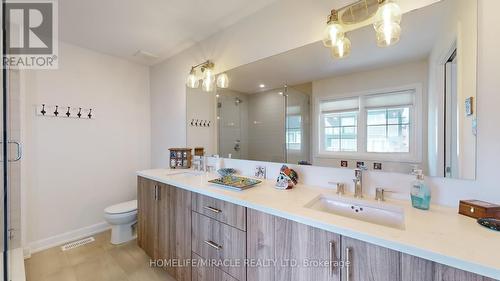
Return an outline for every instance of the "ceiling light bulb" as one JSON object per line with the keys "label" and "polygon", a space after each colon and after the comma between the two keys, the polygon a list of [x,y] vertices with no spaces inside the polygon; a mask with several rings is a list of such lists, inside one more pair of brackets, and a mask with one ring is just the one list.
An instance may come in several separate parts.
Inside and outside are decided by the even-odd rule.
{"label": "ceiling light bulb", "polygon": [[399,24],[395,22],[391,23],[381,25],[379,30],[377,30],[377,45],[380,47],[387,47],[395,44],[399,42],[401,33],[401,28]]}
{"label": "ceiling light bulb", "polygon": [[202,84],[202,90],[206,92],[212,92],[214,90],[215,86],[215,84],[213,80],[209,79],[203,79]]}
{"label": "ceiling light bulb", "polygon": [[228,77],[226,73],[221,73],[223,74],[218,75],[217,80],[217,87],[222,88],[228,88],[229,81]]}
{"label": "ceiling light bulb", "polygon": [[343,38],[338,40],[334,47],[332,49],[332,56],[335,58],[342,58],[346,57],[350,54],[351,50],[351,44],[350,40],[346,37]]}
{"label": "ceiling light bulb", "polygon": [[394,0],[385,0],[378,10],[377,15],[377,20],[374,24],[374,28],[377,34],[377,43],[379,47],[386,47],[395,44],[399,41],[401,32],[400,22],[401,22],[402,15],[400,7],[396,4]]}
{"label": "ceiling light bulb", "polygon": [[199,86],[199,80],[197,76],[196,75],[196,71],[193,69],[192,69],[189,74],[186,81],[186,86],[189,88],[198,88]]}
{"label": "ceiling light bulb", "polygon": [[259,87],[261,88],[265,88],[265,85],[264,84],[260,84]]}
{"label": "ceiling light bulb", "polygon": [[212,82],[216,81],[215,80],[215,76],[212,69],[208,68],[202,69],[203,71],[203,78],[204,82],[206,80],[210,80]]}
{"label": "ceiling light bulb", "polygon": [[327,26],[324,32],[323,41],[324,46],[329,48],[334,47],[338,40],[343,38],[344,36],[344,29],[342,25],[338,23],[338,15],[337,11],[333,10],[332,11],[328,18]]}

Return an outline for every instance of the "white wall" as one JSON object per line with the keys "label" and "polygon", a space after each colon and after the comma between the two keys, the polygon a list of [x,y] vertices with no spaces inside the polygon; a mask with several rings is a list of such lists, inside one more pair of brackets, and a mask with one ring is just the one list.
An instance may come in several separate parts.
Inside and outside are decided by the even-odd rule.
{"label": "white wall", "polygon": [[[187,147],[191,148],[200,147],[204,147],[206,155],[212,155],[217,152],[216,125],[216,101],[215,94],[203,92],[201,88],[194,89],[186,88],[187,100],[187,113],[186,111],[187,119]],[[206,121],[210,121],[210,127],[196,126],[191,126],[191,122],[193,119]]]}
{"label": "white wall", "polygon": [[[165,149],[172,145],[179,146],[186,145],[185,132],[185,91],[184,80],[191,66],[208,58],[214,59],[220,71],[234,67],[307,44],[320,40],[324,24],[324,16],[333,4],[329,1],[316,0],[308,1],[291,0],[278,2],[235,25],[227,30],[180,54],[152,68],[151,73],[152,121],[152,149],[153,153],[152,166],[157,167],[167,167],[168,158]],[[478,154],[477,158],[478,170],[476,181],[466,181],[437,178],[428,179],[433,191],[434,202],[450,205],[457,205],[459,199],[476,198],[500,203],[500,191],[497,186],[498,178],[498,158],[500,154],[500,132],[495,122],[500,116],[497,108],[500,103],[500,80],[498,76],[500,69],[500,38],[500,18],[496,15],[500,7],[500,0],[479,0],[478,69]],[[406,175],[378,173],[373,173],[371,185],[383,186],[388,185],[403,188],[409,184],[412,178]],[[323,171],[322,179],[335,177],[334,169],[318,168]],[[165,110],[169,104],[176,104],[175,110]]]}
{"label": "white wall", "polygon": [[443,24],[439,27],[441,36],[436,43],[429,58],[429,91],[430,95],[429,106],[429,126],[437,129],[430,131],[429,158],[430,174],[444,176],[444,156],[444,116],[442,111],[445,91],[444,82],[444,64],[451,55],[450,51],[457,49],[458,83],[457,87],[458,115],[459,132],[456,144],[458,148],[458,158],[459,173],[455,177],[467,179],[474,179],[476,175],[476,138],[473,133],[473,119],[477,117],[475,103],[472,116],[465,116],[465,99],[470,96],[476,101],[476,94],[477,82],[475,78],[477,55],[477,28],[476,30],[477,15],[469,11],[477,10],[477,1],[463,0],[447,0],[442,3],[450,13],[443,15]]}
{"label": "white wall", "polygon": [[[26,131],[24,164],[28,165],[25,185],[27,197],[27,244],[36,250],[68,238],[72,239],[82,231],[104,228],[103,209],[109,205],[136,198],[136,180],[135,171],[150,167],[150,120],[149,75],[148,68],[116,58],[64,43],[59,44],[59,70],[26,71],[23,91],[26,98],[26,106],[24,130]],[[35,105],[40,103],[89,107],[95,109],[95,120],[84,120],[42,117],[35,116]]]}

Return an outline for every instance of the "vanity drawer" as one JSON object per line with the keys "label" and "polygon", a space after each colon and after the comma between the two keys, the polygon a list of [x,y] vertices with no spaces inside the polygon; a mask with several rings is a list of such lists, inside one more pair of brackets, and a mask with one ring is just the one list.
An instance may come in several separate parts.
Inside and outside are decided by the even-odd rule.
{"label": "vanity drawer", "polygon": [[246,208],[241,206],[217,199],[199,194],[193,194],[192,199],[192,209],[197,212],[204,215],[217,220],[221,222],[237,228],[241,230],[246,231]]}
{"label": "vanity drawer", "polygon": [[230,264],[224,264],[218,267],[233,277],[241,281],[245,280],[246,272],[244,264],[246,256],[246,232],[222,223],[193,211],[192,216],[192,251],[201,257],[207,259],[211,259],[219,261],[223,261]]}
{"label": "vanity drawer", "polygon": [[193,253],[192,258],[195,260],[199,261],[197,265],[192,265],[192,281],[238,281],[238,280],[216,267],[206,265],[202,263],[203,259],[197,255]]}

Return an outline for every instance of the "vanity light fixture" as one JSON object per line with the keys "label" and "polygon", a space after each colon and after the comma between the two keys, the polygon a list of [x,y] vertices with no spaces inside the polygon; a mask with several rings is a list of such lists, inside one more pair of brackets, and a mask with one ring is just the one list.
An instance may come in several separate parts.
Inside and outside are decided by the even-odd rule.
{"label": "vanity light fixture", "polygon": [[327,24],[322,41],[325,47],[330,48],[332,57],[337,58],[343,58],[349,56],[351,49],[351,43],[349,39],[346,35],[346,30],[351,30],[346,26],[363,22],[373,18],[373,25],[376,32],[377,44],[380,47],[385,47],[396,44],[400,40],[401,29],[400,24],[402,15],[400,7],[396,2],[398,0],[359,0],[355,2],[339,9],[333,9],[328,17]]}
{"label": "vanity light fixture", "polygon": [[214,68],[214,63],[208,60],[207,61],[191,67],[191,70],[187,78],[186,82],[186,86],[190,88],[198,88],[200,84],[200,79],[196,71],[197,68],[200,68],[202,75],[202,79],[201,77],[202,83],[202,90],[206,92],[212,92],[216,86],[220,88],[227,88],[229,83],[228,75],[224,73],[219,75],[217,78],[217,80],[213,70]]}

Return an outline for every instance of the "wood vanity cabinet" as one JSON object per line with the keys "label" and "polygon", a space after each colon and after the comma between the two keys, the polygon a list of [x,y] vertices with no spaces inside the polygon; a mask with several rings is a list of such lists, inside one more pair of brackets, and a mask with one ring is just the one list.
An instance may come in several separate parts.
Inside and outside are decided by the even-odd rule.
{"label": "wood vanity cabinet", "polygon": [[138,211],[137,234],[137,243],[145,252],[149,256],[153,258],[157,256],[157,250],[156,245],[158,230],[157,218],[158,212],[158,205],[155,198],[155,194],[157,186],[155,182],[138,176],[138,188],[137,192],[138,196]]}
{"label": "wood vanity cabinet", "polygon": [[[308,280],[321,281],[488,281],[495,280],[468,272],[337,234],[210,197],[139,177],[138,182],[138,244],[151,258],[182,261],[191,259],[246,260],[249,266],[186,266],[166,267],[167,272],[178,281],[304,281]],[[338,264],[342,261],[350,261],[350,266]]]}
{"label": "wood vanity cabinet", "polygon": [[469,272],[420,258],[402,253],[401,255],[402,281],[420,281],[424,280],[435,281],[495,281],[495,279],[485,277]]}
{"label": "wood vanity cabinet", "polygon": [[[171,186],[139,177],[138,182],[138,226],[137,230],[138,240],[138,244],[151,258],[169,261],[175,261],[182,262],[191,258],[191,192]],[[178,281],[191,281],[191,268],[188,266],[165,266],[166,271]]]}
{"label": "wood vanity cabinet", "polygon": [[366,280],[375,281],[388,281],[386,280],[396,281],[401,280],[401,273],[400,252],[392,250],[347,237],[342,236],[341,242],[342,248],[342,253],[341,255],[344,261],[349,261],[349,264],[342,268],[342,281],[362,281]]}
{"label": "wood vanity cabinet", "polygon": [[340,268],[329,261],[336,261],[340,256],[340,235],[274,216],[257,211],[247,209],[247,222],[248,226],[247,235],[247,256],[249,260],[276,261],[276,266],[251,266],[247,268],[247,274],[248,280],[271,281],[300,281],[304,280],[327,281],[335,281],[340,280]]}

